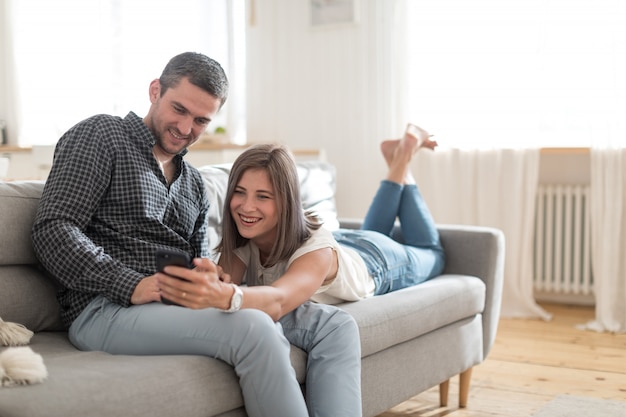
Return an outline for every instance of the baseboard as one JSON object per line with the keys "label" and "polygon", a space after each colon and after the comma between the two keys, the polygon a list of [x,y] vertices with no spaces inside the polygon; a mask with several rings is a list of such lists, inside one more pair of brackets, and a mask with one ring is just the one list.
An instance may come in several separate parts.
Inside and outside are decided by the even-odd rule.
{"label": "baseboard", "polygon": [[539,291],[535,291],[534,294],[535,300],[539,302],[544,302],[562,304],[576,305],[585,306],[595,306],[595,298],[593,294],[581,295],[583,294],[562,294],[550,292]]}

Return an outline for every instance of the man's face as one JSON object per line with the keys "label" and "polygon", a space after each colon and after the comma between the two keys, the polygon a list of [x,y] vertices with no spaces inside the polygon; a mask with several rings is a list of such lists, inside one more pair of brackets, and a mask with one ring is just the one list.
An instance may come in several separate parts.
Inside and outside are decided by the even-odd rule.
{"label": "man's face", "polygon": [[152,104],[144,121],[155,137],[158,152],[173,155],[180,153],[181,151],[197,141],[219,109],[221,104],[220,100],[183,78],[177,86],[168,88],[161,98],[161,86],[158,79],[153,81],[150,85],[150,99]]}

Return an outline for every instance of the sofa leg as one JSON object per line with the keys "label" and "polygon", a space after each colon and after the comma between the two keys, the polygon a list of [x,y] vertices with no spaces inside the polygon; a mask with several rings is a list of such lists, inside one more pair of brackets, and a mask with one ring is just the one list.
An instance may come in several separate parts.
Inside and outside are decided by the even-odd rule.
{"label": "sofa leg", "polygon": [[[467,406],[467,402],[469,394],[470,380],[471,380],[472,368],[470,368],[463,372],[459,376],[459,407],[464,408]],[[446,380],[439,385],[439,389],[440,407],[446,407],[448,402],[449,384],[450,380]]]}
{"label": "sofa leg", "polygon": [[460,378],[459,383],[460,384],[459,391],[459,407],[464,408],[467,406],[467,402],[469,393],[470,381],[471,380],[472,368],[470,368],[460,374]]}
{"label": "sofa leg", "polygon": [[439,389],[440,405],[442,407],[446,407],[448,402],[449,381],[450,380],[446,380],[439,385]]}

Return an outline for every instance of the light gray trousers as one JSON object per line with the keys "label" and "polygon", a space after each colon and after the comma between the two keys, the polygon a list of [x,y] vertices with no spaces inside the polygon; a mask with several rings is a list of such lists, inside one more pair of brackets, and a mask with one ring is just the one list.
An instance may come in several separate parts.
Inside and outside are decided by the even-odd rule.
{"label": "light gray trousers", "polygon": [[[247,414],[251,417],[288,417],[313,416],[318,417],[361,416],[360,359],[360,343],[357,325],[349,314],[333,306],[306,303],[274,323],[268,315],[258,310],[246,309],[230,314],[214,309],[195,310],[155,303],[124,308],[100,296],[91,302],[70,327],[69,336],[72,343],[81,350],[98,350],[116,354],[149,355],[186,354],[207,356],[221,360],[234,367],[239,378]],[[290,342],[308,353],[306,384],[306,404],[289,359]]]}

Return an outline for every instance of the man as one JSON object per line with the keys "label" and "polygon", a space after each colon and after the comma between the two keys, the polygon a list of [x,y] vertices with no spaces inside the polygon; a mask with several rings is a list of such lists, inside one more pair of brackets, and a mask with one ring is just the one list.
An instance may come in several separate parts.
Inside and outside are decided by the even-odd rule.
{"label": "man", "polygon": [[[63,135],[56,146],[54,162],[43,192],[32,233],[35,251],[44,268],[62,287],[58,297],[71,342],[79,349],[104,351],[115,354],[198,354],[220,359],[233,366],[239,377],[247,413],[251,416],[309,416],[307,408],[289,358],[289,344],[280,327],[259,309],[243,309],[232,315],[216,308],[197,309],[163,305],[155,259],[156,251],[163,249],[185,252],[195,259],[194,278],[208,281],[229,280],[208,259],[208,244],[206,237],[208,203],[200,173],[182,159],[188,147],[195,142],[227,99],[228,82],[223,70],[217,62],[201,54],[183,53],[171,59],[158,79],[151,82],[149,87],[150,109],[143,119],[131,112],[125,118],[97,115],[80,122]],[[358,331],[347,315],[324,307],[309,306],[314,313],[293,318],[297,328],[311,323],[316,326],[308,340],[328,351],[343,351],[338,345],[358,341]],[[333,353],[336,358],[317,360],[312,373],[323,386],[339,360],[351,366],[360,366],[360,356]],[[228,284],[233,295],[227,311],[237,311],[237,288]],[[347,405],[360,415],[360,396]],[[330,411],[312,411],[312,415],[332,415]],[[332,332],[341,327],[352,331]],[[326,408],[309,404],[310,409]]]}

